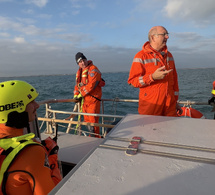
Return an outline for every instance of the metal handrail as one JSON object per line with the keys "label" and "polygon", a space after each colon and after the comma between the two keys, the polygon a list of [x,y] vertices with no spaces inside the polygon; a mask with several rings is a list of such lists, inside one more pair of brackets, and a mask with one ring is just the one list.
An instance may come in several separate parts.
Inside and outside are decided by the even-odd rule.
{"label": "metal handrail", "polygon": [[52,99],[48,100],[40,101],[37,102],[39,105],[52,103],[56,103],[71,102],[76,102],[74,103],[79,102],[77,100],[73,99]]}
{"label": "metal handrail", "polygon": [[[40,105],[48,103],[56,103],[71,102],[78,102],[77,100],[73,99],[50,99],[52,100],[39,101],[38,104]],[[101,99],[101,101],[105,101],[120,102],[132,102],[137,103],[140,101],[136,99],[122,99],[116,98],[114,99]],[[180,104],[197,105],[208,105],[208,102],[204,102],[188,101],[184,101],[178,100],[179,105]]]}
{"label": "metal handrail", "polygon": [[179,99],[178,103],[180,104],[191,105],[208,105],[208,102],[202,102],[190,101],[186,100],[188,101],[180,101]]}
{"label": "metal handrail", "polygon": [[[51,100],[46,100],[37,102],[39,105],[53,103],[60,103],[69,102],[73,102],[77,103],[78,101],[74,99],[49,99]],[[114,99],[101,99],[101,101],[105,101],[120,102],[139,102],[139,100],[129,99],[122,99],[116,98]]]}
{"label": "metal handrail", "polygon": [[[140,101],[136,99],[123,99],[116,98],[112,99],[101,99],[102,107],[101,105],[102,110],[102,114],[88,113],[84,113],[80,112],[80,105],[77,100],[73,99],[52,99],[38,102],[39,105],[41,105],[45,104],[46,106],[46,115],[44,115],[50,117],[50,113],[54,114],[51,120],[45,120],[45,118],[37,118],[42,121],[46,121],[47,127],[47,133],[54,133],[52,132],[52,128],[54,125],[54,130],[56,130],[55,128],[56,126],[52,123],[58,122],[62,122],[63,124],[63,120],[56,119],[56,113],[75,115],[85,115],[102,117],[102,124],[100,124],[100,127],[102,127],[102,131],[104,134],[104,127],[107,127],[107,124],[105,124],[104,119],[105,117],[110,118],[114,118],[114,120],[117,118],[121,118],[125,117],[121,115],[116,115],[104,114],[104,102],[108,102],[106,101],[113,102],[130,102],[137,103]],[[68,112],[69,111],[52,110],[49,105],[49,104],[54,103],[64,103],[67,102],[72,102],[78,104],[78,111]],[[183,101],[177,100],[179,104],[188,105],[208,105],[208,102],[185,101]],[[89,125],[89,123],[85,123],[78,121],[78,123],[73,121],[68,121],[64,123],[68,123],[68,128],[66,129],[70,128],[71,124],[76,124]],[[69,132],[68,129],[67,132]]]}
{"label": "metal handrail", "polygon": [[[45,122],[46,122],[46,133],[51,134],[53,133],[52,127],[56,132],[56,124],[54,123],[67,123],[68,125],[66,133],[68,133],[71,126],[71,124],[82,125],[94,126],[98,126],[102,127],[102,132],[104,135],[105,131],[105,128],[112,128],[116,125],[111,125],[105,124],[104,118],[106,117],[109,118],[114,118],[114,120],[117,118],[122,118],[125,116],[119,115],[100,114],[90,113],[84,113],[80,112],[80,106],[78,106],[78,111],[74,111],[72,112],[56,110],[51,109],[50,105],[48,104],[54,103],[58,103],[73,102],[77,104],[79,104],[79,101],[72,99],[49,99],[51,100],[47,100],[38,102],[39,105],[45,105],[46,112],[45,116],[46,116],[49,118],[44,118],[38,117],[38,120]],[[62,120],[56,119],[56,115],[57,113],[64,114],[74,115],[73,117],[77,115],[85,115],[102,117],[102,124],[94,123],[87,123],[78,121]],[[114,101],[110,99],[104,99],[106,100],[102,100],[102,105],[104,101]],[[115,101],[124,101],[126,102],[128,100],[123,100],[115,99]],[[48,117],[50,116],[50,112],[53,116],[52,118]],[[104,110],[101,112],[104,113]],[[40,130],[42,127],[41,125]]]}
{"label": "metal handrail", "polygon": [[101,114],[90,113],[76,112],[69,112],[65,111],[53,110],[48,108],[47,111],[55,113],[68,114],[83,115],[93,116],[108,117],[118,118],[122,118],[125,116],[119,115],[115,115]]}

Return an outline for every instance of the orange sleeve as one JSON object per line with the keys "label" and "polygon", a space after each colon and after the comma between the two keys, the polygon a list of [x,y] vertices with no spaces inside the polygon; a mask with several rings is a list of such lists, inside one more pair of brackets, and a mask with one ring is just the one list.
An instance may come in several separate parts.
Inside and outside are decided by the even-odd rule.
{"label": "orange sleeve", "polygon": [[53,155],[49,155],[48,160],[49,158],[49,163],[51,170],[51,175],[53,180],[56,186],[62,179],[61,172],[59,167],[58,160],[58,155],[56,154],[51,154]]}
{"label": "orange sleeve", "polygon": [[24,150],[20,152],[9,169],[8,171],[9,175],[7,180],[6,183],[6,190],[7,194],[11,194],[16,195],[20,194],[25,195],[29,194],[40,195],[45,195],[49,193],[55,186],[55,184],[52,178],[51,173],[48,162],[48,158],[43,147],[42,147],[38,145],[29,145],[31,146],[27,146]]}
{"label": "orange sleeve", "polygon": [[177,73],[176,69],[173,70],[174,72],[173,71],[174,75],[174,93],[176,101],[178,101],[179,96],[179,92],[178,79]]}
{"label": "orange sleeve", "polygon": [[74,95],[79,95],[79,90],[77,86],[78,85],[75,85],[74,89],[74,93],[73,91]]}
{"label": "orange sleeve", "polygon": [[[177,101],[179,97],[179,90],[178,79],[177,70],[176,69],[174,59],[172,63],[173,63],[173,76],[174,82],[173,80],[174,84],[173,86],[175,98],[176,102]],[[172,57],[173,58],[172,54],[169,52],[171,58]]]}
{"label": "orange sleeve", "polygon": [[145,66],[143,61],[144,59],[142,58],[144,58],[143,54],[140,53],[142,52],[138,52],[135,56],[133,60],[129,75],[128,81],[128,85],[129,84],[136,88],[144,87],[150,85],[150,84],[155,81],[152,78],[152,74],[155,70],[151,68],[150,69],[152,70],[148,71],[148,69],[146,72]]}

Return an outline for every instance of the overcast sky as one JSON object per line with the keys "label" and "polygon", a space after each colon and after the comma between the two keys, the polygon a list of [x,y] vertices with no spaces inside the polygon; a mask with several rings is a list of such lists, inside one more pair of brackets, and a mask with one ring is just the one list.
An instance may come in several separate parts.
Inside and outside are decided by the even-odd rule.
{"label": "overcast sky", "polygon": [[177,68],[194,68],[215,67],[215,5],[214,0],[106,0],[0,0],[0,76],[18,76],[56,74],[75,74],[78,68],[75,62],[75,54],[80,51],[84,53],[88,59],[93,60],[94,64],[103,72],[108,72],[129,71],[134,56],[142,47],[147,40],[148,31],[152,26],[161,25],[165,27],[169,32],[168,49],[173,54]]}

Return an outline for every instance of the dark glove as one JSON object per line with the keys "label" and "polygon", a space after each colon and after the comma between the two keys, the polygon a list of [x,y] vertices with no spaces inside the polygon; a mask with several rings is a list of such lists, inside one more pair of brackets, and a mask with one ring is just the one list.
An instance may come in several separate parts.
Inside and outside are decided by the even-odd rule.
{"label": "dark glove", "polygon": [[48,153],[48,155],[57,154],[59,149],[59,147],[55,141],[50,137],[46,138],[46,139],[41,141],[41,143],[46,149]]}
{"label": "dark glove", "polygon": [[82,99],[82,95],[80,93],[79,95],[76,95],[74,96],[74,100],[81,101]]}
{"label": "dark glove", "polygon": [[208,100],[208,104],[211,105],[209,104],[214,103],[215,105],[215,96],[212,97],[212,98]]}

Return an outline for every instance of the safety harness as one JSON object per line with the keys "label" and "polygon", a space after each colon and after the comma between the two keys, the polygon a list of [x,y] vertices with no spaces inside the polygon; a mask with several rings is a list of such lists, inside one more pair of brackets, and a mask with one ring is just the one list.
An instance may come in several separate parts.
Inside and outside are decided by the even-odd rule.
{"label": "safety harness", "polygon": [[[36,137],[35,136],[35,134],[31,133],[28,134],[16,137],[10,138],[6,138],[0,139],[0,183],[3,194],[6,194],[6,190],[5,188],[8,175],[8,170],[10,166],[13,162],[19,153],[27,146],[35,144],[43,146],[41,144],[33,141],[32,138]],[[33,180],[35,179],[33,178],[32,178]]]}

